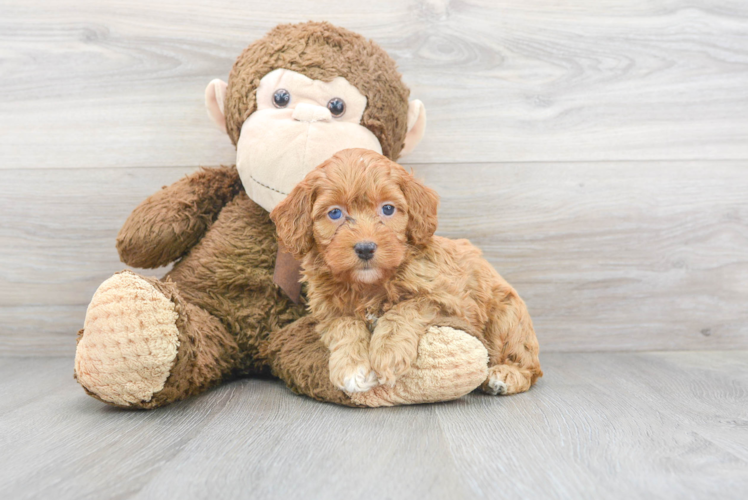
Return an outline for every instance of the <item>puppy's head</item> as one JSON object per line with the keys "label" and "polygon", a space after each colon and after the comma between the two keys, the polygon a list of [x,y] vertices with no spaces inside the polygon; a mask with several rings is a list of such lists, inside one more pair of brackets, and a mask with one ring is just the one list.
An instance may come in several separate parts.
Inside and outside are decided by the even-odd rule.
{"label": "puppy's head", "polygon": [[298,259],[315,250],[338,279],[350,282],[367,283],[378,283],[390,276],[403,261],[408,253],[408,246],[426,245],[437,228],[438,195],[413,177],[399,165],[379,154],[366,149],[349,149],[339,152],[307,175],[271,213],[281,243]]}

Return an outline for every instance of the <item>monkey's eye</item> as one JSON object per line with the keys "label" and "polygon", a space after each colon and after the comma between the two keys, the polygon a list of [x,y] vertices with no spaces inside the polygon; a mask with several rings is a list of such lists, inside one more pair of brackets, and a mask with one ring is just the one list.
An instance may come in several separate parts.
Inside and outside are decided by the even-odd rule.
{"label": "monkey's eye", "polygon": [[342,217],[342,213],[341,209],[337,208],[334,208],[328,212],[328,217],[332,220],[338,220]]}
{"label": "monkey's eye", "polygon": [[333,116],[338,117],[342,116],[345,112],[346,108],[345,102],[341,99],[336,97],[332,99],[328,102],[327,107],[330,111]]}
{"label": "monkey's eye", "polygon": [[283,89],[279,89],[274,92],[273,98],[273,103],[275,107],[280,108],[285,108],[289,103],[291,98],[290,94],[287,90]]}
{"label": "monkey's eye", "polygon": [[381,207],[381,211],[383,215],[388,217],[391,216],[395,213],[396,209],[393,205],[389,204],[386,204]]}

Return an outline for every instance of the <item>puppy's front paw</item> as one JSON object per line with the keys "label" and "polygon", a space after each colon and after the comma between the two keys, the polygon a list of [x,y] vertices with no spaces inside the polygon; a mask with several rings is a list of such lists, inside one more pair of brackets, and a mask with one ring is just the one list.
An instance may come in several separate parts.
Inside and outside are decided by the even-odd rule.
{"label": "puppy's front paw", "polygon": [[377,377],[368,364],[349,362],[338,362],[333,364],[331,359],[330,370],[330,379],[333,385],[339,389],[350,393],[365,392],[378,385]]}
{"label": "puppy's front paw", "polygon": [[508,395],[526,391],[530,388],[530,380],[521,373],[516,367],[509,365],[495,365],[489,369],[487,377],[482,386],[483,391],[492,395]]}
{"label": "puppy's front paw", "polygon": [[500,377],[500,376],[494,373],[487,378],[483,387],[484,392],[493,395],[503,395],[507,394],[508,390],[507,384]]}
{"label": "puppy's front paw", "polygon": [[367,366],[361,365],[352,373],[346,375],[344,379],[343,390],[350,393],[362,392],[366,392],[375,387],[379,384],[376,373]]}
{"label": "puppy's front paw", "polygon": [[412,345],[408,342],[394,342],[385,338],[374,336],[371,341],[369,355],[372,369],[376,372],[380,384],[394,386],[396,380],[409,371],[412,363],[416,360],[417,354],[417,345]]}

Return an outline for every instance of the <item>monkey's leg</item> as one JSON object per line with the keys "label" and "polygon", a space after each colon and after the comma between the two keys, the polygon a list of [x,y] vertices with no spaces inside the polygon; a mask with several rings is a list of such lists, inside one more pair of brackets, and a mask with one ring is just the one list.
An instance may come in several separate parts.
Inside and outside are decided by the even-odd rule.
{"label": "monkey's leg", "polygon": [[501,301],[493,318],[489,321],[485,334],[485,340],[489,355],[489,369],[488,376],[482,385],[484,392],[495,395],[508,395],[526,391],[543,375],[538,356],[539,348],[531,319],[524,303],[513,289],[509,289]]}
{"label": "monkey's leg", "polygon": [[329,350],[324,346],[315,330],[315,324],[311,317],[304,317],[279,331],[272,333],[263,353],[274,374],[283,380],[294,392],[306,395],[318,400],[350,406],[373,407],[446,401],[456,399],[476,389],[487,377],[487,353],[481,342],[472,335],[448,326],[431,326],[419,341],[417,358],[408,372],[395,383],[394,387],[378,386],[366,392],[348,394],[335,388],[329,380]]}
{"label": "monkey's leg", "polygon": [[83,329],[79,332],[75,363],[75,376],[88,394],[102,401],[116,406],[130,408],[155,408],[198,394],[219,383],[230,375],[237,362],[237,344],[220,321],[202,309],[181,299],[175,283],[142,277],[129,271],[123,271],[106,280],[96,292],[88,308]]}

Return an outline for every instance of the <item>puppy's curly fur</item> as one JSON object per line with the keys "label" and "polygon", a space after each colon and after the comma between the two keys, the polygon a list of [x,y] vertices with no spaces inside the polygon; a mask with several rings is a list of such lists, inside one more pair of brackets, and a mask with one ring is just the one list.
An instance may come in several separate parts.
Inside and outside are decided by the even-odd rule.
{"label": "puppy's curly fur", "polygon": [[302,260],[304,280],[308,283],[309,309],[318,323],[318,332],[330,351],[330,376],[333,384],[350,392],[365,391],[379,383],[391,384],[408,371],[416,357],[419,338],[438,318],[451,317],[471,326],[472,334],[482,341],[489,353],[489,375],[482,387],[490,394],[512,394],[528,390],[542,374],[538,357],[538,344],[526,306],[516,292],[481,255],[481,251],[465,239],[453,240],[436,236],[438,195],[388,158],[365,149],[348,149],[340,152],[311,172],[270,215],[276,224],[280,242],[297,258]]}

